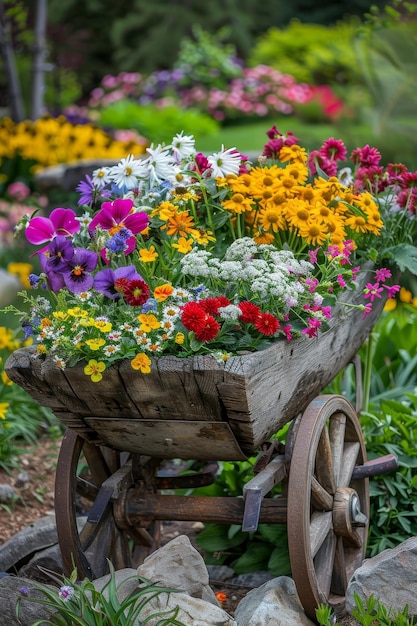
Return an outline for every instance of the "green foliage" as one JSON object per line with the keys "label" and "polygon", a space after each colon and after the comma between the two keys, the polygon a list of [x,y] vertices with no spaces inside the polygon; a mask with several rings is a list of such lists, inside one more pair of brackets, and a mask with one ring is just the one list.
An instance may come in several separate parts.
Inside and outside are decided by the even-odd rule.
{"label": "green foliage", "polygon": [[[366,599],[366,604],[357,593],[354,593],[355,607],[352,612],[352,615],[361,626],[411,626],[416,623],[412,616],[408,615],[408,605],[406,605],[402,611],[397,611],[389,609],[372,595]],[[322,604],[316,610],[316,615],[317,621],[320,626],[336,626],[340,623],[335,620],[330,607]]]}
{"label": "green foliage", "polygon": [[[174,593],[179,590],[159,586],[140,576],[132,576],[117,585],[114,566],[109,562],[110,575],[102,590],[98,591],[90,580],[86,579],[81,582],[77,582],[77,570],[73,571],[69,579],[64,577],[61,579],[49,572],[50,577],[60,586],[58,590],[43,584],[33,582],[33,589],[41,593],[34,596],[30,596],[32,589],[22,588],[23,595],[18,601],[15,613],[18,617],[20,604],[26,600],[48,607],[50,618],[46,620],[42,619],[34,622],[33,626],[43,626],[47,624],[58,626],[73,626],[77,624],[84,626],[107,626],[111,624],[122,626],[143,625],[151,621],[157,626],[184,626],[182,622],[176,619],[179,611],[178,607],[172,610],[155,612],[142,618],[143,611],[148,603],[162,593]],[[133,579],[137,580],[138,590],[129,595],[122,600],[119,599],[120,591],[124,583]]]}
{"label": "green foliage", "polygon": [[318,24],[307,24],[294,19],[286,28],[271,27],[265,34],[261,35],[252,51],[248,61],[249,65],[264,64],[275,68],[284,73],[294,76],[297,81],[319,85],[323,84],[344,85],[360,82],[360,74],[356,63],[351,41],[358,23],[352,20],[326,27]]}
{"label": "green foliage", "polygon": [[173,68],[184,72],[184,76],[180,81],[180,85],[185,88],[191,88],[198,84],[206,88],[225,89],[231,80],[242,75],[242,66],[237,63],[235,46],[224,43],[225,38],[230,35],[230,29],[223,29],[215,35],[211,35],[200,26],[196,25],[192,28],[193,38],[185,38],[181,41],[179,53]]}
{"label": "green foliage", "polygon": [[[219,565],[224,564],[230,566],[237,574],[261,570],[268,571],[275,576],[290,575],[291,571],[288,551],[287,524],[276,524],[272,525],[260,524],[255,532],[243,532],[240,525],[212,524],[206,524],[205,529],[199,533],[196,539],[197,543],[204,553],[205,563]],[[226,496],[242,496],[244,484],[253,477],[253,465],[255,458],[242,462],[220,462],[220,471],[213,485],[195,490],[196,495]],[[270,496],[277,495],[280,491],[282,485],[277,485]],[[287,428],[276,435],[282,439]]]}
{"label": "green foliage", "polygon": [[201,136],[215,134],[218,129],[218,124],[206,115],[190,110],[185,111],[173,106],[160,108],[150,105],[140,105],[130,100],[121,100],[104,108],[100,113],[100,123],[105,127],[112,127],[118,129],[134,129],[142,135],[147,137],[150,143],[170,143],[172,137],[182,130],[187,134],[194,134],[196,139]]}

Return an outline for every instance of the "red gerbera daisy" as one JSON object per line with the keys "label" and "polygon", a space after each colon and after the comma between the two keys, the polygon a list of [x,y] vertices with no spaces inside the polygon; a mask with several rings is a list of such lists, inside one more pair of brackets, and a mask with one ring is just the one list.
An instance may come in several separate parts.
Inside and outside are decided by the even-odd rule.
{"label": "red gerbera daisy", "polygon": [[204,309],[200,305],[199,303],[193,302],[188,302],[183,306],[181,316],[181,320],[183,324],[186,329],[195,332],[202,329],[204,325],[207,315]]}
{"label": "red gerbera daisy", "polygon": [[279,327],[279,320],[270,313],[261,313],[255,322],[255,326],[258,331],[262,334],[266,336],[274,335],[278,331]]}
{"label": "red gerbera daisy", "polygon": [[124,299],[129,305],[136,306],[140,306],[145,303],[148,299],[150,295],[150,290],[147,284],[143,281],[139,279],[133,279],[135,280],[128,281],[127,284],[122,286],[123,295]]}
{"label": "red gerbera daisy", "polygon": [[261,313],[259,306],[248,301],[242,301],[238,306],[241,311],[241,315],[239,316],[239,320],[245,323],[250,323],[255,324],[256,320],[257,320]]}
{"label": "red gerbera daisy", "polygon": [[195,336],[198,341],[208,342],[214,339],[217,335],[220,329],[220,325],[215,318],[211,315],[207,315],[205,319],[203,327],[200,329],[195,331]]}

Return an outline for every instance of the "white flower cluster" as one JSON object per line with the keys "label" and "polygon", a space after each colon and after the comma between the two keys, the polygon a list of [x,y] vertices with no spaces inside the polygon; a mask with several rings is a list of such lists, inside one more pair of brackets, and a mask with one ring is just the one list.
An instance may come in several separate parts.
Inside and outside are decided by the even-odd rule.
{"label": "white flower cluster", "polygon": [[[92,182],[97,188],[102,189],[112,183],[129,194],[132,190],[140,191],[141,201],[145,199],[149,201],[151,197],[146,195],[164,185],[166,189],[177,184],[180,178],[182,185],[191,183],[191,177],[186,174],[194,163],[196,153],[194,136],[190,135],[185,135],[181,132],[174,137],[170,145],[165,146],[161,144],[156,146],[152,145],[146,149],[147,156],[143,158],[135,158],[132,154],[122,159],[117,165],[100,167],[92,173]],[[230,174],[238,174],[241,163],[241,155],[234,147],[226,150],[223,146],[221,151],[207,157],[212,177],[221,177]]]}
{"label": "white flower cluster", "polygon": [[252,239],[245,237],[234,241],[225,253],[223,259],[214,258],[212,254],[205,250],[192,251],[180,260],[182,274],[211,281],[211,285],[215,291],[219,289],[231,298],[245,298],[260,303],[271,302],[274,309],[280,307],[289,308],[299,305],[300,296],[308,292],[308,287],[304,279],[313,277],[314,266],[309,262],[296,259],[292,252],[287,250],[280,251],[269,245],[258,246]]}

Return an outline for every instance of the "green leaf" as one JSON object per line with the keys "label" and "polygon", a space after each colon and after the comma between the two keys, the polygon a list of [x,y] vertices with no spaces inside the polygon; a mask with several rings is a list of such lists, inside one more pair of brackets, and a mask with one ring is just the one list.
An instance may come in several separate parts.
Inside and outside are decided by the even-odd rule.
{"label": "green leaf", "polygon": [[253,541],[248,546],[247,550],[236,560],[230,565],[236,573],[243,573],[255,571],[266,570],[268,562],[271,552],[271,548],[270,544]]}
{"label": "green leaf", "polygon": [[291,567],[287,543],[276,547],[272,552],[269,559],[268,564],[268,571],[277,576],[282,576],[291,575]]}
{"label": "green leaf", "polygon": [[408,271],[417,276],[417,247],[410,244],[403,244],[405,243],[389,248],[384,252],[384,258],[391,258],[397,265],[400,271]]}

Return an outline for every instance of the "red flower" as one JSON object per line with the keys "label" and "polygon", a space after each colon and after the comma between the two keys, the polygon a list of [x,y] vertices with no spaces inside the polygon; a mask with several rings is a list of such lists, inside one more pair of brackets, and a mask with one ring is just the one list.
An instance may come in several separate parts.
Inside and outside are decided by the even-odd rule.
{"label": "red flower", "polygon": [[204,328],[204,324],[207,317],[207,314],[203,308],[199,303],[193,302],[189,302],[184,305],[182,309],[181,320],[185,328],[188,330],[196,332]]}
{"label": "red flower", "polygon": [[250,323],[255,324],[256,320],[260,316],[261,312],[260,308],[255,304],[248,301],[240,302],[238,306],[241,310],[241,314],[239,317],[240,320],[245,323]]}
{"label": "red flower", "polygon": [[219,296],[215,298],[207,298],[199,301],[199,305],[203,308],[206,313],[210,314],[217,315],[220,307],[225,307],[230,305],[230,300],[224,296]]}
{"label": "red flower", "polygon": [[279,321],[276,317],[269,313],[261,313],[255,322],[255,326],[258,331],[262,334],[266,336],[274,335],[278,331],[279,327]]}
{"label": "red flower", "polygon": [[135,279],[127,282],[127,284],[122,286],[121,285],[124,299],[129,305],[134,306],[139,306],[145,303],[148,299],[150,295],[150,290],[147,284],[143,281],[139,279]]}
{"label": "red flower", "polygon": [[204,323],[201,329],[195,331],[195,336],[198,341],[207,342],[211,341],[216,337],[220,329],[220,325],[215,319],[212,315],[207,315],[205,319]]}

